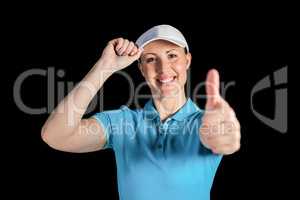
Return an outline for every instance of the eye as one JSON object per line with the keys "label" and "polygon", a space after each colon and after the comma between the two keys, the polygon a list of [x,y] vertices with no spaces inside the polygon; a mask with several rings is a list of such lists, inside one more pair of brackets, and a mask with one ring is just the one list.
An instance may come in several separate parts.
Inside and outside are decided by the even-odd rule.
{"label": "eye", "polygon": [[170,55],[169,53],[168,58],[172,59],[177,58],[177,55],[173,53],[171,54]]}
{"label": "eye", "polygon": [[153,57],[148,57],[150,58],[146,58],[145,61],[146,63],[150,63],[155,61],[155,58]]}

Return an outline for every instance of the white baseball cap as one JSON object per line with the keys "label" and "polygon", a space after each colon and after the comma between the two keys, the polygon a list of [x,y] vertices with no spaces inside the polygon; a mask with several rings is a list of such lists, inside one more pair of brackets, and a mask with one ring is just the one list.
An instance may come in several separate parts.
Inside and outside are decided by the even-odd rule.
{"label": "white baseball cap", "polygon": [[182,33],[177,29],[169,25],[159,25],[151,28],[141,35],[136,41],[136,45],[140,48],[142,48],[149,43],[156,40],[165,40],[173,43],[181,47],[186,48],[187,52],[189,52],[189,48],[186,40]]}

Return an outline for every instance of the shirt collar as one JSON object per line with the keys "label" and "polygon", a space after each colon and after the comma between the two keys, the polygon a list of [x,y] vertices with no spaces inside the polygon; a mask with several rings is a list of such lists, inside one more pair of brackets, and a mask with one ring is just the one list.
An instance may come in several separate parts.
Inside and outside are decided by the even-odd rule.
{"label": "shirt collar", "polygon": [[[188,98],[185,104],[175,113],[169,118],[174,119],[178,121],[182,121],[187,117],[192,114],[196,112],[202,112],[200,108],[189,98]],[[154,105],[153,100],[154,99],[151,99],[145,104],[144,109],[144,117],[149,120],[154,119],[159,119],[159,114]]]}

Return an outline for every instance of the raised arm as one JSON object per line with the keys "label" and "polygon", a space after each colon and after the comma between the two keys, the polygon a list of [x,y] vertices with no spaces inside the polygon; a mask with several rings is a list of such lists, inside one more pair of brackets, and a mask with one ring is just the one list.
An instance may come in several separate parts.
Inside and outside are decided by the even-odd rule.
{"label": "raised arm", "polygon": [[89,119],[82,119],[83,116],[89,104],[97,92],[103,85],[106,80],[115,72],[128,66],[140,57],[142,50],[137,48],[134,43],[122,38],[118,38],[110,41],[103,51],[101,57],[83,79],[59,104],[51,114],[43,126],[41,133],[42,139],[51,147],[58,150],[72,152],[86,152],[95,151],[101,149],[106,142],[102,128],[96,120],[91,118]]}

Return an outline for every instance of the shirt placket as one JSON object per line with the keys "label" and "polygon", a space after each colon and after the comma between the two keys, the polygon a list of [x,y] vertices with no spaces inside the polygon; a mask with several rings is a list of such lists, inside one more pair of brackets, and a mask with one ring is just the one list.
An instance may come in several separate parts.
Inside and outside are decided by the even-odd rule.
{"label": "shirt placket", "polygon": [[157,149],[162,152],[163,151],[165,142],[163,141],[165,140],[168,128],[170,119],[168,119],[163,123],[159,122],[158,129],[158,136]]}

